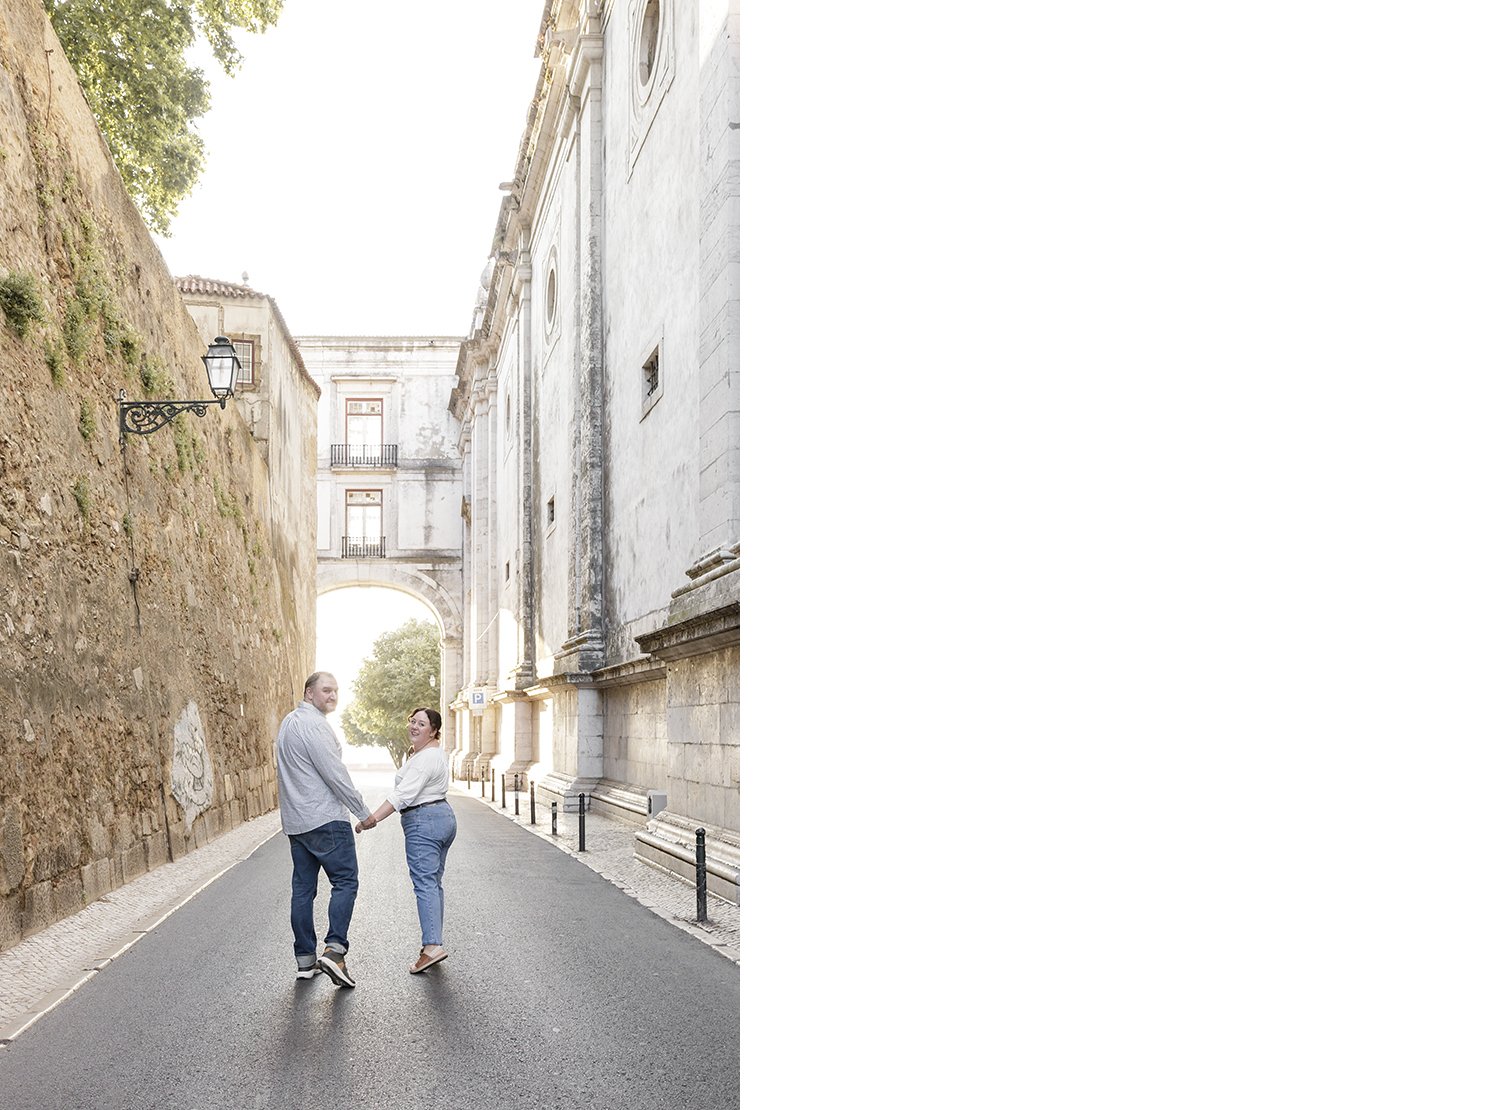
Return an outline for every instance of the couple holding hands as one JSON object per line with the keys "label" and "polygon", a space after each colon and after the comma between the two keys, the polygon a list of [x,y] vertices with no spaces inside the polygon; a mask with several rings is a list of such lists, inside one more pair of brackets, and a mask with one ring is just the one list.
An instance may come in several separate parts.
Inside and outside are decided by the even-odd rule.
{"label": "couple holding hands", "polygon": [[[393,813],[401,814],[408,868],[414,890],[423,944],[409,971],[417,975],[448,956],[443,946],[443,876],[447,855],[456,834],[456,818],[446,797],[450,775],[441,745],[442,716],[430,708],[414,709],[407,723],[411,747],[388,795],[372,812],[366,806],[340,757],[338,739],[325,718],[337,705],[338,683],[329,672],[316,672],[306,680],[303,701],[283,719],[275,744],[282,827],[289,839],[292,858],[291,920],[298,979],[311,979],[321,971],[343,987],[355,986],[347,965],[348,929],[358,888],[358,865],[353,830],[366,831]],[[313,909],[320,870],[328,875],[331,888],[324,950],[318,955]],[[345,810],[360,818],[352,829]]]}

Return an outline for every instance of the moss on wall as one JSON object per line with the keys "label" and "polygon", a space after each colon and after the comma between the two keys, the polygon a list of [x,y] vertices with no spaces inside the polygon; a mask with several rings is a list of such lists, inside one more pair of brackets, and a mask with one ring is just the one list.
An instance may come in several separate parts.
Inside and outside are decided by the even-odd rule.
{"label": "moss on wall", "polygon": [[[310,546],[273,534],[255,510],[269,474],[236,408],[183,415],[151,437],[128,436],[123,451],[116,430],[114,396],[202,397],[202,344],[162,259],[120,182],[39,2],[0,0],[0,175],[0,275],[25,275],[34,298],[0,294],[8,325],[0,333],[0,642],[0,949],[145,871],[276,805],[272,742],[279,717],[295,702],[312,657],[313,596],[292,597],[284,583],[313,580]],[[304,574],[267,573],[266,549],[309,561]],[[207,772],[183,775],[183,751],[196,746]],[[24,327],[10,323],[12,303],[27,319]]]}

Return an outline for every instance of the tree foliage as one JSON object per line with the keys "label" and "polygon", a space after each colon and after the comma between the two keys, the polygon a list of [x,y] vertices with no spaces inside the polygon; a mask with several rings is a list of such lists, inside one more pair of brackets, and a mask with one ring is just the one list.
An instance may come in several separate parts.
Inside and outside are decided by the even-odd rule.
{"label": "tree foliage", "polygon": [[432,705],[437,695],[430,682],[440,667],[440,642],[436,623],[414,619],[376,638],[371,655],[364,660],[353,685],[353,697],[340,716],[347,740],[355,746],[384,747],[398,766],[408,747],[407,721],[414,708]]}
{"label": "tree foliage", "polygon": [[149,227],[166,233],[180,201],[190,192],[202,172],[205,147],[193,124],[209,110],[210,92],[202,70],[187,63],[187,52],[201,33],[225,74],[234,74],[242,58],[232,35],[236,29],[259,33],[275,23],[281,12],[283,0],[42,0],[124,182]]}

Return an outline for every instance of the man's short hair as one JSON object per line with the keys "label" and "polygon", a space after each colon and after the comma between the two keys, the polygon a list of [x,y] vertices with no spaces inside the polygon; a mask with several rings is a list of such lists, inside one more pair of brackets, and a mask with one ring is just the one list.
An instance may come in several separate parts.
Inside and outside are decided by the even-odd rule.
{"label": "man's short hair", "polygon": [[333,678],[331,672],[321,671],[316,671],[308,677],[304,685],[304,695],[314,687],[322,677]]}

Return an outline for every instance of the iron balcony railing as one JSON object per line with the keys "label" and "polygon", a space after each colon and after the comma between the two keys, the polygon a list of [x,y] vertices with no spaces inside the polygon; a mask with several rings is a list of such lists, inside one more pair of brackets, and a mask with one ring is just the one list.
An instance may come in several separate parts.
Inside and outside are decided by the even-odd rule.
{"label": "iron balcony railing", "polygon": [[367,559],[386,558],[386,540],[383,536],[377,541],[345,536],[342,540],[342,558]]}
{"label": "iron balcony railing", "polygon": [[399,448],[397,444],[344,444],[330,444],[330,467],[397,468],[399,460]]}

